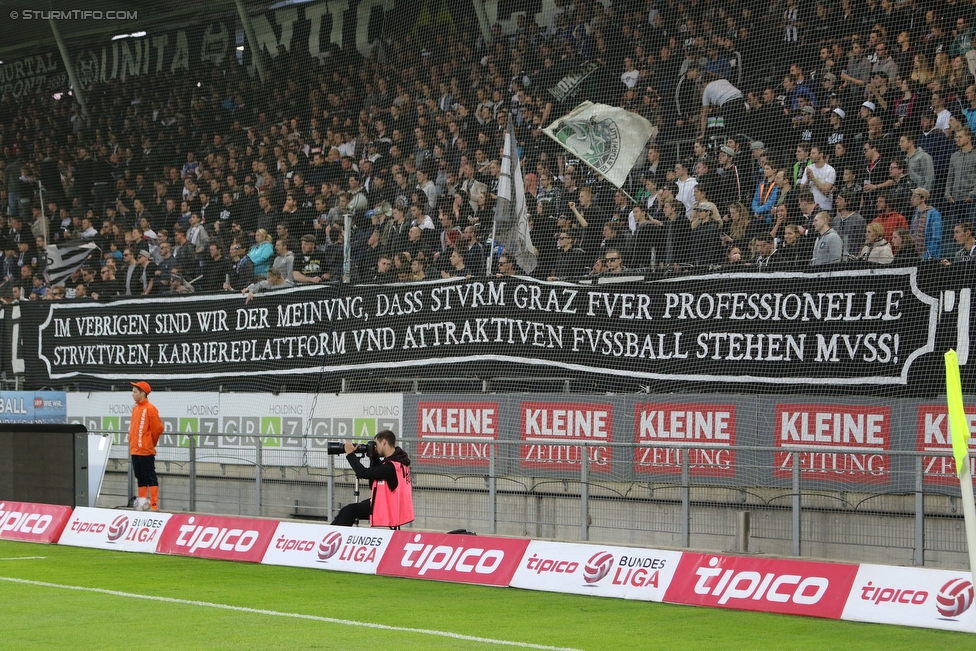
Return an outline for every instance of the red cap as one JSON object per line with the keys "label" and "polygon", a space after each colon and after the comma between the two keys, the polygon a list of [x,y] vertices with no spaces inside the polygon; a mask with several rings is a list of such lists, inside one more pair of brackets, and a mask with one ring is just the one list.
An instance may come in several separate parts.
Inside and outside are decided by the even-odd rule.
{"label": "red cap", "polygon": [[148,394],[151,392],[151,388],[149,384],[143,380],[139,382],[130,382],[131,386],[138,388],[146,394]]}

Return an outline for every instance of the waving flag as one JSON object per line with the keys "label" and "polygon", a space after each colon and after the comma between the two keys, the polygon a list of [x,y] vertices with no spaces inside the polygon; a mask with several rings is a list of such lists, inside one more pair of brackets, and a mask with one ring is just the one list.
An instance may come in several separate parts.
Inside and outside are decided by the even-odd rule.
{"label": "waving flag", "polygon": [[616,187],[621,188],[625,182],[630,171],[644,151],[644,147],[654,132],[654,126],[641,116],[623,109],[587,101],[582,103],[567,115],[557,119],[545,129],[545,133],[582,162],[603,176]]}
{"label": "waving flag", "polygon": [[46,274],[50,285],[62,285],[77,270],[85,265],[93,255],[97,256],[99,249],[93,242],[81,245],[60,247],[53,245],[49,245],[45,247],[47,258]]}
{"label": "waving flag", "polygon": [[505,248],[505,253],[515,259],[520,267],[527,273],[533,272],[538,263],[537,250],[532,244],[525,198],[524,180],[521,172],[515,138],[513,124],[510,120],[505,137],[504,149],[498,186],[498,198],[495,209],[495,240]]}

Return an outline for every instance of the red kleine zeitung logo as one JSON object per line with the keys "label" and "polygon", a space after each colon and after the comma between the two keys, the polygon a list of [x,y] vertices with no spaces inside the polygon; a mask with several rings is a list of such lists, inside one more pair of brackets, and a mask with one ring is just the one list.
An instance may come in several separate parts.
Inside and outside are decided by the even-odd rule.
{"label": "red kleine zeitung logo", "polygon": [[595,584],[608,575],[613,566],[614,560],[613,556],[608,552],[602,551],[596,553],[592,556],[588,560],[584,568],[584,579],[587,584]]}
{"label": "red kleine zeitung logo", "polygon": [[962,578],[956,578],[946,583],[940,590],[937,596],[936,605],[939,612],[944,618],[956,618],[963,614],[973,604],[974,596],[974,588],[973,583]]}
{"label": "red kleine zeitung logo", "polygon": [[34,400],[34,405],[35,409],[39,409],[43,408],[44,404],[44,402],[43,398],[37,397]]}
{"label": "red kleine zeitung logo", "polygon": [[318,547],[318,557],[320,561],[325,561],[331,558],[338,552],[342,545],[342,535],[338,532],[332,532],[324,536]]}
{"label": "red kleine zeitung logo", "polygon": [[129,525],[129,520],[128,516],[122,514],[117,516],[109,526],[106,537],[109,542],[113,542],[119,540],[125,533]]}

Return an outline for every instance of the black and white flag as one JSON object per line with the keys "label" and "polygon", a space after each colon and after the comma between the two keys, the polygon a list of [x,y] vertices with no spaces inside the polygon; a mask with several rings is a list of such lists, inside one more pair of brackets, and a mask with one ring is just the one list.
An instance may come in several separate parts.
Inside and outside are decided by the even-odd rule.
{"label": "black and white flag", "polygon": [[84,245],[60,247],[51,244],[45,247],[47,259],[46,274],[50,286],[63,285],[65,280],[71,276],[76,270],[84,266],[86,262],[101,250],[93,243],[88,243]]}

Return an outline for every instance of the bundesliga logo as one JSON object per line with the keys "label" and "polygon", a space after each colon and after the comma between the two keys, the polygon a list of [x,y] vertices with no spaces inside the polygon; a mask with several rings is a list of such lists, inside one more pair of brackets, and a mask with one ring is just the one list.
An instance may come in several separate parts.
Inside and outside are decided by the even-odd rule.
{"label": "bundesliga logo", "polygon": [[113,542],[121,538],[127,530],[129,522],[127,515],[118,515],[109,526],[107,535],[107,539],[109,542]]}
{"label": "bundesliga logo", "polygon": [[318,551],[318,557],[320,561],[325,561],[331,558],[337,553],[341,546],[342,542],[342,535],[337,532],[333,532],[326,535],[319,544]]}
{"label": "bundesliga logo", "polygon": [[585,566],[584,571],[584,580],[589,584],[593,584],[598,582],[606,576],[612,568],[614,560],[613,556],[608,552],[601,551],[590,557]]}
{"label": "bundesliga logo", "polygon": [[960,616],[972,605],[974,598],[974,587],[971,582],[961,578],[957,578],[950,581],[943,586],[938,593],[936,603],[939,613],[946,618],[954,618]]}

